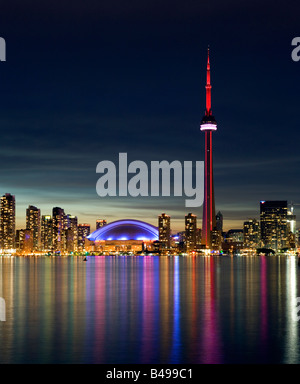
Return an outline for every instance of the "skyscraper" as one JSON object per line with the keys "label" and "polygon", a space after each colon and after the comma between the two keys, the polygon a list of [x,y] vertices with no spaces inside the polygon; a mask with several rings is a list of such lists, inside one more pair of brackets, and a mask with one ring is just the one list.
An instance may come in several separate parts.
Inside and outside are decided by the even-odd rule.
{"label": "skyscraper", "polygon": [[96,220],[96,229],[98,229],[106,225],[107,223],[107,221],[103,219],[98,219],[100,220]]}
{"label": "skyscraper", "polygon": [[223,216],[221,212],[219,211],[216,216],[216,230],[220,232],[221,234],[223,231]]}
{"label": "skyscraper", "polygon": [[196,247],[197,235],[197,216],[191,213],[189,213],[189,214],[185,216],[185,235],[186,251],[189,252],[193,251]]}
{"label": "skyscraper", "polygon": [[270,248],[276,251],[287,246],[288,231],[287,228],[287,201],[260,201],[260,217],[261,239],[262,246],[266,248]]}
{"label": "skyscraper", "polygon": [[53,224],[52,219],[50,215],[44,215],[42,216],[41,225],[41,242],[42,250],[48,251],[52,250],[53,244]]}
{"label": "skyscraper", "polygon": [[255,219],[248,219],[250,220],[244,222],[243,232],[244,236],[244,247],[247,248],[256,248],[259,246],[260,240],[260,231],[259,222]]}
{"label": "skyscraper", "polygon": [[59,207],[54,207],[53,210],[52,220],[53,228],[53,249],[56,251],[63,251],[64,249],[63,238],[64,240],[64,231],[66,228],[66,217],[65,213],[63,209]]}
{"label": "skyscraper", "polygon": [[162,213],[158,218],[159,235],[159,239],[161,247],[161,248],[170,249],[171,234],[170,225],[170,216],[169,216],[164,213]]}
{"label": "skyscraper", "polygon": [[200,130],[205,133],[205,161],[204,184],[204,193],[202,233],[202,243],[208,249],[212,248],[212,233],[216,228],[215,204],[214,195],[213,170],[212,138],[212,132],[217,130],[217,122],[212,114],[211,101],[210,67],[209,48],[208,50],[207,68],[206,79],[206,107],[205,114],[201,121]]}
{"label": "skyscraper", "polygon": [[[67,229],[72,231],[72,235],[69,230],[68,232],[68,236],[66,237],[68,241],[67,251],[77,251],[78,247],[78,221],[77,216],[73,216],[68,214],[67,217]],[[72,237],[73,239],[73,247],[70,243]]]}
{"label": "skyscraper", "polygon": [[78,227],[78,249],[81,251],[85,249],[85,240],[90,233],[90,225],[88,224],[79,224]]}
{"label": "skyscraper", "polygon": [[30,254],[33,250],[34,246],[33,245],[33,231],[29,229],[21,229],[16,231],[16,249],[19,254]]}
{"label": "skyscraper", "polygon": [[40,244],[41,236],[41,226],[40,211],[37,207],[29,205],[26,211],[26,229],[32,231],[33,245],[33,249],[34,251],[39,250],[41,243]]}
{"label": "skyscraper", "polygon": [[1,197],[0,202],[0,249],[13,249],[15,245],[15,196],[7,193]]}

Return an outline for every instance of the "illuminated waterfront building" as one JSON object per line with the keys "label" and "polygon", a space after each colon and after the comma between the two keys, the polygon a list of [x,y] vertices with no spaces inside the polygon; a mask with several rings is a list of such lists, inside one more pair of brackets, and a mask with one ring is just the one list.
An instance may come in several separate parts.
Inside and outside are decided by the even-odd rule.
{"label": "illuminated waterfront building", "polygon": [[[68,243],[66,247],[69,252],[77,251],[78,247],[78,220],[77,216],[73,216],[68,214],[67,217],[67,224],[66,226],[68,231],[68,235],[66,237],[67,244]],[[70,242],[71,240],[71,232],[68,230],[72,230],[73,245],[71,246]]]}
{"label": "illuminated waterfront building", "polygon": [[158,218],[159,239],[160,243],[161,249],[170,249],[171,236],[170,221],[170,216],[169,216],[164,213],[162,213]]}
{"label": "illuminated waterfront building", "polygon": [[189,213],[189,214],[185,216],[185,239],[186,251],[189,252],[193,251],[196,247],[197,231],[197,216],[191,213]]}
{"label": "illuminated waterfront building", "polygon": [[52,219],[50,215],[43,215],[41,221],[41,244],[42,250],[47,251],[48,251],[52,250],[53,242],[53,224]]}
{"label": "illuminated waterfront building", "polygon": [[260,201],[260,219],[261,239],[261,243],[262,247],[268,248],[272,249],[276,251],[288,246],[288,237],[287,214],[287,201]]}
{"label": "illuminated waterfront building", "polygon": [[88,224],[79,224],[78,227],[78,250],[83,251],[85,248],[85,240],[90,234],[90,225]]}
{"label": "illuminated waterfront building", "polygon": [[40,249],[41,243],[41,226],[40,209],[34,206],[30,205],[29,205],[26,211],[26,229],[32,231],[33,243],[33,251],[36,251]]}
{"label": "illuminated waterfront building", "polygon": [[296,232],[296,215],[294,215],[293,210],[293,206],[292,206],[290,211],[287,212],[287,218],[288,232],[292,232],[294,235]]}
{"label": "illuminated waterfront building", "polygon": [[29,229],[21,229],[16,231],[16,249],[18,254],[22,254],[24,255],[32,253],[34,249],[34,240],[33,231]]}
{"label": "illuminated waterfront building", "polygon": [[[69,253],[76,251],[78,247],[78,243],[76,240],[76,246],[75,243],[75,236],[74,231],[72,228],[68,228],[64,231],[65,239],[65,251],[67,251]],[[77,241],[77,236],[76,239]]]}
{"label": "illuminated waterfront building", "polygon": [[226,234],[225,238],[225,242],[229,243],[230,242],[243,242],[244,240],[244,231],[241,229],[230,229]]}
{"label": "illuminated waterfront building", "polygon": [[201,228],[197,228],[196,231],[196,246],[197,248],[201,248],[202,240],[202,232]]}
{"label": "illuminated waterfront building", "polygon": [[6,250],[15,248],[15,196],[7,193],[1,197],[0,202],[0,249],[6,249]]}
{"label": "illuminated waterfront building", "polygon": [[65,213],[63,209],[59,207],[54,207],[53,210],[52,220],[53,228],[53,247],[54,251],[63,251],[64,249],[64,231],[66,228],[66,217]]}
{"label": "illuminated waterfront building", "polygon": [[151,251],[154,247],[153,243],[158,240],[159,237],[158,228],[152,225],[142,221],[129,219],[125,219],[112,222],[103,227],[98,229],[88,236],[88,240],[95,242],[95,250],[105,253],[128,252],[134,253],[145,251]]}
{"label": "illuminated waterfront building", "polygon": [[255,219],[250,219],[247,221],[245,221],[243,226],[244,248],[254,248],[252,249],[259,247],[260,243],[260,230],[259,221]]}
{"label": "illuminated waterfront building", "polygon": [[225,251],[233,251],[231,252],[237,251],[243,248],[243,241],[244,237],[243,233],[243,229],[231,229],[224,234],[224,240],[222,243],[222,249]]}
{"label": "illuminated waterfront building", "polygon": [[211,231],[211,248],[214,250],[221,250],[222,238],[222,232],[219,230],[216,229]]}
{"label": "illuminated waterfront building", "polygon": [[211,92],[210,69],[209,49],[208,52],[206,82],[206,107],[205,114],[201,121],[200,130],[205,133],[205,159],[204,182],[204,200],[203,207],[202,230],[202,243],[206,248],[211,249],[212,247],[212,231],[216,230],[215,202],[214,195],[213,168],[212,137],[212,133],[217,130],[217,122],[212,114],[211,101]]}
{"label": "illuminated waterfront building", "polygon": [[100,220],[96,220],[96,229],[98,229],[106,225],[107,223],[107,221],[103,219],[98,219]]}
{"label": "illuminated waterfront building", "polygon": [[216,216],[216,230],[220,232],[221,234],[223,231],[223,216],[221,212],[219,211]]}

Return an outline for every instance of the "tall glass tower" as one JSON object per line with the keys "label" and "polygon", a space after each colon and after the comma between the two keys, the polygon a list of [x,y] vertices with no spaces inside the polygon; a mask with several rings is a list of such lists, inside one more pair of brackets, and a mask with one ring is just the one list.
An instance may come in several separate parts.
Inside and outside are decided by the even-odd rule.
{"label": "tall glass tower", "polygon": [[15,196],[7,193],[0,198],[0,249],[13,249],[15,246]]}

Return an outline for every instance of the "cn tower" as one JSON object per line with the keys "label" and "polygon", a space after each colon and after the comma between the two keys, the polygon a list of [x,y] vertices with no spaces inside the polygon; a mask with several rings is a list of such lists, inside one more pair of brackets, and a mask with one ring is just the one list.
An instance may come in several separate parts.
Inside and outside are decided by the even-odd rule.
{"label": "cn tower", "polygon": [[212,114],[211,101],[211,93],[210,68],[209,47],[208,49],[206,84],[206,107],[205,114],[201,121],[200,130],[205,133],[205,161],[204,184],[204,195],[203,212],[202,235],[202,245],[209,249],[212,249],[212,231],[215,230],[216,225],[214,192],[213,173],[213,163],[212,140],[212,133],[217,130],[217,122]]}

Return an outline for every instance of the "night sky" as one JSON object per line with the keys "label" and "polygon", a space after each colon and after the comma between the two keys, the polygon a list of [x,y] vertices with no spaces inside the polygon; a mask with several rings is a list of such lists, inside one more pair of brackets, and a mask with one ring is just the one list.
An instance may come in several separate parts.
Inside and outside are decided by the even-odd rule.
{"label": "night sky", "polygon": [[[70,1],[19,1],[1,2],[0,34],[7,42],[7,62],[0,62],[0,195],[11,193],[16,196],[17,212],[17,228],[24,227],[26,207],[30,204],[40,207],[43,214],[51,214],[53,206],[60,206],[68,213],[77,215],[80,223],[88,222],[94,229],[96,219],[103,218],[109,221],[125,218],[144,220],[156,225],[160,212],[171,214],[173,230],[183,230],[184,215],[193,211],[201,220],[202,208],[185,208],[184,198],[164,197],[137,198],[129,197],[100,198],[96,193],[96,164],[102,160],[117,161],[119,152],[127,152],[129,161],[142,160],[149,164],[151,160],[204,160],[204,134],[200,132],[199,125],[205,109],[205,78],[207,46],[211,49],[212,109],[218,123],[218,131],[213,134],[216,211],[223,212],[225,229],[242,228],[243,220],[259,217],[259,201],[281,199],[300,203],[299,151],[300,127],[299,123],[300,79],[300,63],[291,59],[291,40],[300,34],[299,25],[300,1],[252,1],[247,4],[237,0],[200,1],[184,0],[140,1],[102,0]],[[300,205],[294,210],[300,218]]]}

